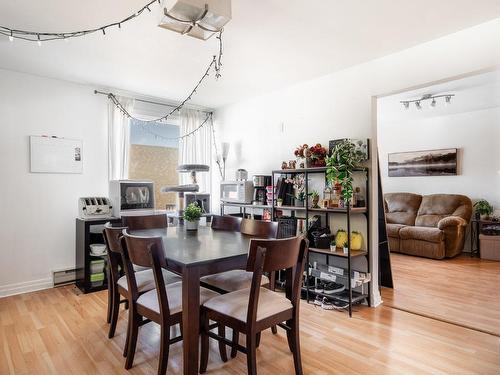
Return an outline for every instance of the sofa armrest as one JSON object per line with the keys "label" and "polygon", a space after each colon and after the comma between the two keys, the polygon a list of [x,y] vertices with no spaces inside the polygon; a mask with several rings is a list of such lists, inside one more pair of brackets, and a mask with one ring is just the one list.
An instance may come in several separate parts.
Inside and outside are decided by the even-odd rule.
{"label": "sofa armrest", "polygon": [[446,227],[457,226],[465,226],[467,225],[467,221],[462,218],[458,216],[449,216],[440,220],[437,225],[440,230],[442,230],[446,228]]}

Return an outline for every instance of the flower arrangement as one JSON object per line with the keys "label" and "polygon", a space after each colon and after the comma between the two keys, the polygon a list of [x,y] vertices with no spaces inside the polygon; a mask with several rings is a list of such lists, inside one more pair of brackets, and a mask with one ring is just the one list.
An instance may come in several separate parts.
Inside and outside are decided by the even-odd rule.
{"label": "flower arrangement", "polygon": [[303,144],[303,145],[296,148],[294,152],[294,155],[298,158],[306,158],[307,156],[307,151],[309,147],[307,144]]}
{"label": "flower arrangement", "polygon": [[307,153],[307,157],[309,157],[310,161],[310,166],[313,167],[322,167],[326,165],[326,163],[325,159],[327,155],[328,152],[326,148],[321,145],[322,144],[317,143],[317,144],[308,148]]}
{"label": "flower arrangement", "polygon": [[305,178],[303,174],[300,174],[296,175],[292,178],[287,178],[284,183],[287,183],[292,184],[294,189],[295,194],[294,197],[296,201],[303,202],[306,200],[305,187]]}

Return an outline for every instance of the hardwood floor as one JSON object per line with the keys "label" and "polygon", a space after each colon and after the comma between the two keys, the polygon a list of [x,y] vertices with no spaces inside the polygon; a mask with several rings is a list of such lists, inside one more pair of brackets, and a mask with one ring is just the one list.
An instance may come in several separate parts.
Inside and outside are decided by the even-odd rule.
{"label": "hardwood floor", "polygon": [[[351,320],[342,312],[328,311],[301,303],[301,329],[302,355],[305,374],[455,374],[500,374],[500,338],[383,306],[376,309],[360,307]],[[71,286],[48,290],[0,299],[0,374],[156,374],[159,348],[159,328],[152,323],[140,328],[138,349],[133,368],[129,372],[123,369],[124,360],[121,354],[125,336],[125,316],[122,312],[115,339],[107,339],[106,308],[106,291],[87,295],[76,295]],[[293,362],[282,330],[274,337],[268,329],[263,334],[257,360],[259,374],[293,374]],[[212,342],[208,373],[225,375],[246,374],[245,356],[240,353],[237,358],[224,364],[220,361],[217,348]],[[169,374],[182,374],[182,346],[179,342],[170,349]]]}
{"label": "hardwood floor", "polygon": [[465,255],[453,259],[437,260],[416,257],[392,253],[391,258],[395,290],[383,288],[382,295],[385,305],[454,323],[500,336],[500,262],[483,260]]}

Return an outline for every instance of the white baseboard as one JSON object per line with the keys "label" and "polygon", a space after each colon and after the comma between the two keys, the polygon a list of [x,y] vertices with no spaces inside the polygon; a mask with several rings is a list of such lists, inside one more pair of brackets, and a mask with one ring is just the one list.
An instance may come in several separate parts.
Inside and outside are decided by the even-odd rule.
{"label": "white baseboard", "polygon": [[41,290],[51,288],[53,287],[53,283],[52,278],[45,278],[47,279],[42,279],[19,283],[11,284],[0,286],[0,298],[19,294]]}
{"label": "white baseboard", "polygon": [[371,299],[372,307],[376,307],[380,306],[383,302],[380,292],[377,290],[372,294]]}

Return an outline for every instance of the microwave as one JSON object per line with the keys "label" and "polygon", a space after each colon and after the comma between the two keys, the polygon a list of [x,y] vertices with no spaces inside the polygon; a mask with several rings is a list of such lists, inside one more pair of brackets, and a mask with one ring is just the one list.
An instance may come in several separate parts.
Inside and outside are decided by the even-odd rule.
{"label": "microwave", "polygon": [[252,181],[222,181],[220,188],[220,201],[228,203],[234,203],[251,204],[253,199],[253,195],[254,187]]}
{"label": "microwave", "polygon": [[155,195],[154,182],[146,180],[111,180],[109,183],[109,194],[113,209],[113,216],[120,217],[125,214],[140,214],[153,212],[155,208]]}

